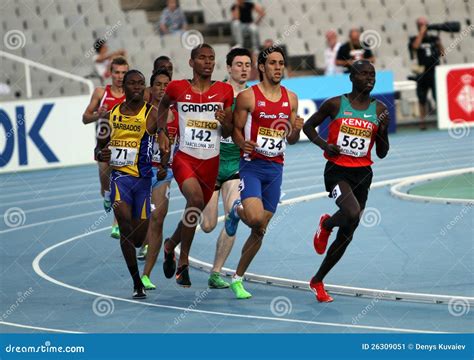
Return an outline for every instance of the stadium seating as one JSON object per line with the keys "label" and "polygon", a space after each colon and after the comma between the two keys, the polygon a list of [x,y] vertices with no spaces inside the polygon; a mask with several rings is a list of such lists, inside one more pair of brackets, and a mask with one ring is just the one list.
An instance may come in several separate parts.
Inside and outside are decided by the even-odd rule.
{"label": "stadium seating", "polygon": [[[191,72],[188,63],[189,48],[184,48],[180,36],[159,36],[154,31],[154,24],[149,21],[145,10],[135,8],[126,12],[121,9],[121,0],[4,0],[0,6],[1,16],[0,35],[3,40],[9,30],[20,30],[24,36],[25,45],[18,48],[8,46],[3,42],[0,49],[60,69],[82,76],[90,75],[93,70],[91,57],[94,53],[93,44],[96,37],[105,37],[111,49],[122,47],[126,49],[133,68],[138,68],[148,76],[152,66],[152,60],[159,55],[167,55],[173,58],[176,77],[191,77]],[[316,66],[322,67],[325,44],[324,33],[331,28],[337,31],[341,42],[346,42],[349,28],[361,26],[363,30],[375,30],[380,36],[380,42],[374,49],[377,68],[394,70],[396,80],[404,80],[409,73],[410,63],[407,45],[408,36],[416,34],[415,19],[423,14],[434,22],[450,20],[460,21],[464,30],[473,18],[471,2],[467,0],[424,0],[418,1],[396,0],[255,0],[266,8],[266,16],[260,25],[260,41],[270,38],[286,45],[289,56],[297,58],[314,57]],[[181,6],[185,13],[201,13],[206,24],[198,24],[206,38],[206,27],[215,24],[229,25],[232,0],[181,0]],[[462,41],[455,40],[461,35],[441,34],[445,48],[456,41],[456,46],[451,46],[446,58],[449,63],[473,61],[471,30]],[[35,97],[47,94],[77,94],[88,89],[71,81],[64,81],[56,91],[49,79],[41,78],[33,85]],[[21,65],[13,65],[10,60],[2,59],[2,81],[7,82],[24,97],[25,87]],[[226,74],[224,58],[232,44],[228,37],[217,39],[212,37],[218,61],[215,72],[215,78],[224,78]],[[298,74],[299,69],[297,65],[293,73]]]}

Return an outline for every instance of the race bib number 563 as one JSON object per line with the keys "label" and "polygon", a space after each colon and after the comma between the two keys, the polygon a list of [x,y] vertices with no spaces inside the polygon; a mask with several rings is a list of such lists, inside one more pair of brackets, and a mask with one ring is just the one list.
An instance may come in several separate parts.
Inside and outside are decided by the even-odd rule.
{"label": "race bib number 563", "polygon": [[347,155],[355,157],[363,157],[367,155],[371,141],[371,137],[372,131],[367,129],[362,129],[343,125],[340,130],[337,141],[337,145],[341,148],[341,153]]}

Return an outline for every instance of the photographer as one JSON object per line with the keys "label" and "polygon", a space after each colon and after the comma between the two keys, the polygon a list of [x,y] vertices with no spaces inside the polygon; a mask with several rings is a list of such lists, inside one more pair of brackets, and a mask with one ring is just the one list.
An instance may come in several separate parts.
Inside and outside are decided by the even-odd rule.
{"label": "photographer", "polygon": [[425,118],[427,113],[427,98],[428,90],[431,89],[433,97],[436,102],[435,77],[435,68],[440,62],[440,57],[444,55],[444,48],[438,35],[428,34],[428,20],[424,17],[419,17],[417,20],[418,35],[410,37],[409,43],[409,47],[411,59],[417,58],[418,64],[417,68],[415,69],[417,85],[416,93],[419,101],[420,121],[420,130],[426,130]]}

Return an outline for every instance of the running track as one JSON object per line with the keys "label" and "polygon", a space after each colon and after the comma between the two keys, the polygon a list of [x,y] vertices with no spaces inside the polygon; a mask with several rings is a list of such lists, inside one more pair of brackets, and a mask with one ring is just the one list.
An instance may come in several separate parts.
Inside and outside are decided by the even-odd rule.
{"label": "running track", "polygon": [[[131,300],[131,284],[117,241],[108,237],[111,218],[104,215],[98,193],[96,166],[81,167],[0,175],[0,214],[0,257],[0,332],[38,332],[59,331],[96,332],[300,332],[463,332],[472,331],[473,311],[469,307],[395,301],[335,295],[335,303],[318,305],[310,292],[255,283],[246,284],[254,297],[248,301],[235,300],[229,290],[207,290],[207,274],[197,269],[191,269],[192,288],[184,290],[162,275],[160,260],[151,277],[158,287],[144,302]],[[374,165],[374,185],[367,204],[376,220],[368,218],[365,226],[360,226],[344,258],[327,278],[327,283],[341,285],[473,297],[473,210],[462,205],[452,205],[409,202],[392,197],[389,192],[391,180],[417,175],[474,166],[473,136],[468,134],[456,140],[446,132],[430,131],[424,133],[406,132],[391,136],[392,148],[388,157]],[[249,270],[254,273],[297,280],[308,280],[321,261],[312,248],[311,241],[316,222],[321,212],[336,209],[331,201],[323,195],[312,200],[279,207],[260,252]],[[311,143],[301,143],[288,148],[283,185],[284,200],[323,192],[322,171],[325,164],[320,152]],[[197,233],[191,255],[205,262],[212,262],[215,242],[221,223],[213,234]],[[171,195],[170,213],[165,224],[165,236],[170,234],[182,214],[183,200],[174,183]],[[226,266],[234,269],[248,229],[240,225],[234,250]],[[456,223],[446,231],[451,220]]]}

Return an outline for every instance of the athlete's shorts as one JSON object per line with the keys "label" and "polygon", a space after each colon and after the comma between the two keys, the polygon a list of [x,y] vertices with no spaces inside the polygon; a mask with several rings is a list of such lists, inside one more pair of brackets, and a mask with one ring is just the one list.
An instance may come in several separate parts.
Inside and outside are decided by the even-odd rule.
{"label": "athlete's shorts", "polygon": [[167,173],[165,178],[161,180],[158,180],[156,176],[157,176],[157,168],[155,167],[152,168],[153,173],[152,188],[153,189],[157,188],[166,183],[171,183],[173,178],[173,173],[172,169],[168,167],[167,169]]}
{"label": "athlete's shorts", "polygon": [[113,202],[118,201],[123,201],[132,207],[132,217],[136,219],[148,219],[150,212],[151,184],[151,178],[147,177],[135,177],[125,173],[115,170],[113,170],[110,177],[111,198]]}
{"label": "athlete's shorts", "polygon": [[215,190],[220,190],[222,184],[228,181],[232,180],[239,179],[239,172],[240,160],[234,161],[223,160],[221,159],[219,163],[219,169],[218,176],[216,181]]}
{"label": "athlete's shorts", "polygon": [[239,186],[241,201],[251,197],[256,197],[261,199],[263,203],[264,209],[275,214],[280,198],[282,181],[283,165],[281,164],[260,159],[256,159],[249,161],[241,159],[239,172],[240,176],[240,184]]}
{"label": "athlete's shorts", "polygon": [[324,172],[324,178],[326,190],[329,192],[329,197],[334,198],[338,195],[332,193],[337,184],[342,181],[347,182],[350,186],[354,195],[362,207],[364,207],[367,200],[370,186],[372,181],[373,173],[370,166],[362,167],[345,167],[337,165],[330,161],[327,161]]}
{"label": "athlete's shorts", "polygon": [[205,160],[195,158],[181,151],[178,151],[173,160],[172,168],[174,177],[181,191],[182,189],[182,183],[189,178],[197,178],[204,196],[204,203],[207,204],[211,198],[213,194],[219,167],[219,156]]}

